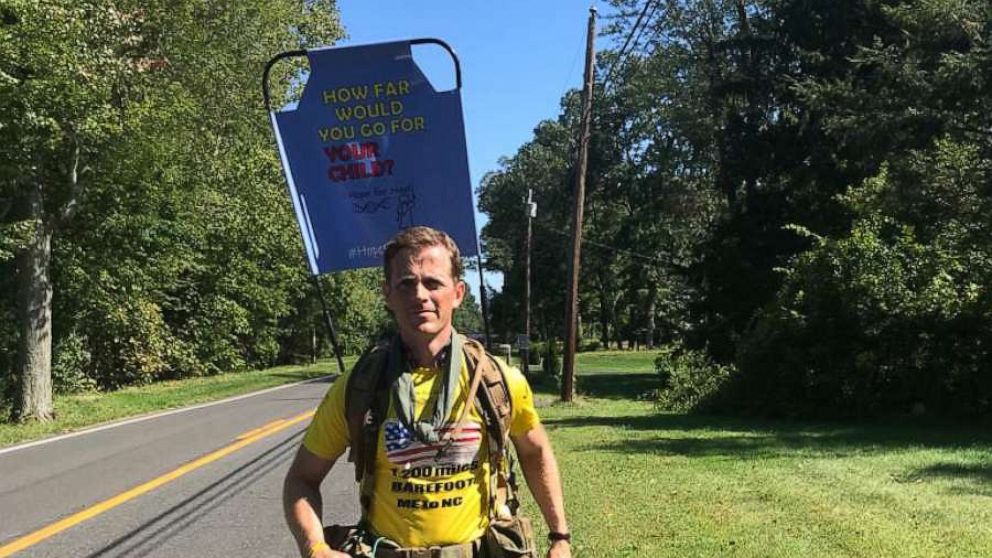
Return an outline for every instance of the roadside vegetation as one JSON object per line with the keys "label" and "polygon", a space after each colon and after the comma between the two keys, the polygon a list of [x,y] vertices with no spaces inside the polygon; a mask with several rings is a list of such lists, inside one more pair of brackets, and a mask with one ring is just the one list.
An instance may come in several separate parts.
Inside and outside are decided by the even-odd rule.
{"label": "roadside vegetation", "polygon": [[[577,558],[662,557],[877,557],[986,556],[992,554],[992,509],[987,505],[992,492],[992,436],[983,428],[904,422],[826,422],[737,418],[660,412],[655,402],[636,400],[646,391],[660,388],[661,377],[653,371],[656,352],[621,352],[617,368],[609,370],[610,353],[579,354],[578,400],[572,404],[553,403],[539,409],[549,431],[561,466]],[[538,382],[538,400],[554,401],[554,382]],[[540,515],[524,490],[525,512],[534,519]],[[543,526],[537,521],[543,542]]]}
{"label": "roadside vegetation", "polygon": [[[281,385],[337,373],[337,364],[332,358],[309,366],[300,365],[282,366],[256,371],[222,374],[213,376],[161,382],[143,386],[130,387],[110,392],[91,391],[56,396],[57,413],[53,420],[48,422],[0,423],[0,446],[5,446],[81,429],[108,422],[154,412],[218,400]],[[349,367],[356,359],[349,356],[344,363]]]}

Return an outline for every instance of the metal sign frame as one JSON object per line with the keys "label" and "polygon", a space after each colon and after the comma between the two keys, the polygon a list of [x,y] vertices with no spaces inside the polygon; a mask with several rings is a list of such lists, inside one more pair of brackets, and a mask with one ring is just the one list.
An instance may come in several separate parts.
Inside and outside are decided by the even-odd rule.
{"label": "metal sign frame", "polygon": [[[294,50],[278,54],[269,60],[264,69],[262,79],[263,97],[265,108],[269,115],[271,126],[274,134],[288,189],[300,231],[300,236],[313,282],[321,302],[323,316],[338,363],[339,370],[344,373],[344,366],[334,324],[318,277],[320,273],[316,261],[317,247],[313,232],[305,224],[309,219],[307,207],[302,202],[289,165],[289,159],[276,116],[279,111],[273,109],[269,83],[272,68],[280,61],[296,57],[310,57],[311,50]],[[403,42],[411,46],[433,44],[442,47],[450,56],[454,64],[456,85],[455,90],[460,92],[462,88],[462,77],[460,61],[454,50],[445,41],[434,38],[419,38]],[[476,232],[474,238],[478,269],[483,322],[487,344],[489,339],[489,332],[487,294],[484,282],[481,248]],[[326,50],[334,47],[325,47],[317,50]],[[472,202],[473,214],[474,220],[474,202]],[[376,46],[374,45],[355,45],[359,46]]]}

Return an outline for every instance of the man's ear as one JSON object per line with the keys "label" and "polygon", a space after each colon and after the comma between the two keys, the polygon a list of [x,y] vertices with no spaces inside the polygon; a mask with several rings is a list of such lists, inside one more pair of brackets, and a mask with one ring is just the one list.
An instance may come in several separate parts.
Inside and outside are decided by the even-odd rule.
{"label": "man's ear", "polygon": [[455,283],[455,291],[456,297],[453,304],[453,308],[459,308],[464,298],[466,291],[466,285],[464,281],[460,280]]}

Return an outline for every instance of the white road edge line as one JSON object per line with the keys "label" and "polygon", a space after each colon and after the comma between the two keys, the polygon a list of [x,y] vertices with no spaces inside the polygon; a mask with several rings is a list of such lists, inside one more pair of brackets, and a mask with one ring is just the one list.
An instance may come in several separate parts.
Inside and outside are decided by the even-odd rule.
{"label": "white road edge line", "polygon": [[286,384],[265,389],[260,391],[239,395],[216,401],[199,404],[193,406],[174,409],[126,419],[47,438],[4,448],[0,448],[0,455],[80,436],[127,425],[190,411],[228,403],[304,384],[317,382],[337,376],[337,374],[331,374],[290,384]]}

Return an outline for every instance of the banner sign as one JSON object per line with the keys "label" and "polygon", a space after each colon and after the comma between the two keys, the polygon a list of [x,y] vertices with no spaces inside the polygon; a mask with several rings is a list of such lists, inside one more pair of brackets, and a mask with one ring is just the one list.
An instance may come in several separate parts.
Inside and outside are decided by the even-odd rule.
{"label": "banner sign", "polygon": [[270,113],[312,274],[381,265],[384,243],[403,228],[422,224],[443,230],[455,239],[464,257],[478,253],[460,90],[437,92],[412,58],[410,40],[362,46],[307,50],[311,72],[301,99],[296,109]]}

